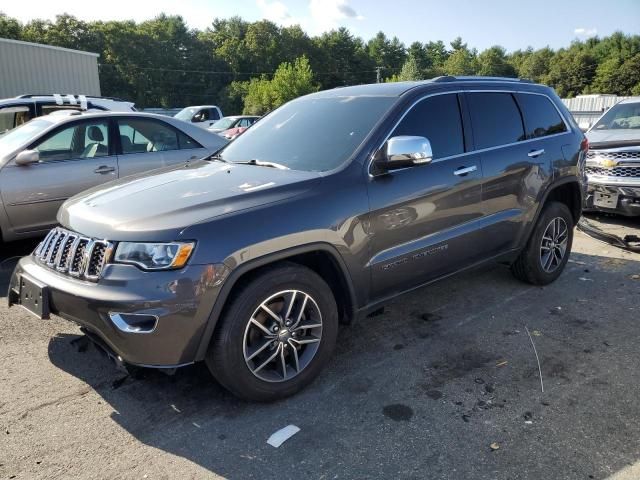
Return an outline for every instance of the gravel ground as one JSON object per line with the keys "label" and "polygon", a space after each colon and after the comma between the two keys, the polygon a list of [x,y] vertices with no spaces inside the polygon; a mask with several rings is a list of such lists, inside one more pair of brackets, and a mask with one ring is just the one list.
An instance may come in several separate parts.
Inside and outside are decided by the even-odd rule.
{"label": "gravel ground", "polygon": [[[0,299],[0,478],[34,479],[45,478],[268,478],[565,479],[640,478],[640,351],[638,347],[640,300],[640,257],[597,242],[577,232],[571,262],[557,283],[541,289],[516,282],[502,265],[460,275],[397,300],[381,314],[342,329],[336,354],[330,366],[312,386],[293,398],[269,405],[241,403],[213,382],[202,365],[185,368],[172,377],[145,369],[127,377],[93,346],[81,342],[78,327],[58,318],[42,322],[19,308],[7,309],[4,298]],[[8,257],[28,252],[32,245],[0,246],[0,288],[3,293],[14,261]],[[302,430],[276,450],[265,442],[272,432],[293,423]],[[535,344],[541,362],[543,393],[531,339]]]}

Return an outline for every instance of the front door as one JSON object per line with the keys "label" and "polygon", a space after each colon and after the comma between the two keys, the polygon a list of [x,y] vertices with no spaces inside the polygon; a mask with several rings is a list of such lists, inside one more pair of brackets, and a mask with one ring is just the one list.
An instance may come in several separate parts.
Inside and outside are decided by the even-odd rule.
{"label": "front door", "polygon": [[33,144],[28,148],[38,150],[40,157],[39,163],[22,166],[18,166],[11,162],[0,171],[0,190],[10,222],[17,234],[45,230],[55,225],[57,212],[62,203],[68,198],[89,188],[117,178],[117,160],[111,149],[108,132],[108,121],[104,120],[74,122],[72,125],[66,124]]}
{"label": "front door", "polygon": [[476,223],[482,220],[481,192],[482,168],[479,155],[466,152],[458,94],[444,94],[424,98],[408,112],[390,136],[409,135],[425,136],[431,143],[434,157],[430,164],[390,172],[370,179],[369,183],[371,248],[369,265],[372,278],[371,301],[379,300],[436,278],[477,260],[482,256],[477,241]]}

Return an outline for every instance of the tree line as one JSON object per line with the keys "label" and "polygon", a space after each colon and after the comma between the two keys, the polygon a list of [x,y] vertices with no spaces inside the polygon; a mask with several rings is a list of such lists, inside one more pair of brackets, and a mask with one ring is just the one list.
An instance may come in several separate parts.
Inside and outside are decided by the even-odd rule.
{"label": "tree line", "polygon": [[345,27],[311,37],[298,26],[282,27],[266,20],[247,22],[240,18],[215,19],[206,30],[189,29],[181,16],[160,15],[150,21],[83,21],[67,14],[57,16],[55,21],[35,20],[24,23],[0,13],[0,37],[39,43],[99,53],[100,82],[103,95],[121,97],[135,102],[138,107],[175,107],[198,104],[219,104],[225,112],[261,114],[296,96],[320,89],[379,81],[418,80],[443,75],[483,75],[527,78],[554,87],[561,97],[570,97],[585,93],[606,93],[622,95],[640,95],[640,35],[627,35],[617,32],[607,37],[572,42],[570,46],[555,50],[548,47],[535,50],[531,48],[509,52],[497,45],[479,52],[458,38],[448,45],[441,41],[415,42],[407,47],[396,37],[390,38],[382,32],[367,41],[353,35]]}

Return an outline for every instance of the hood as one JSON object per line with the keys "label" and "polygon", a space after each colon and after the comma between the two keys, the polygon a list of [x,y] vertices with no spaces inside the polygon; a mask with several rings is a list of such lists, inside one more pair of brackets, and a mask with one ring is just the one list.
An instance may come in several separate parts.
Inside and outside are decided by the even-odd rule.
{"label": "hood", "polygon": [[640,129],[620,129],[616,130],[591,130],[585,134],[589,142],[590,146],[598,148],[605,148],[629,145],[640,145]]}
{"label": "hood", "polygon": [[223,215],[289,198],[308,191],[321,177],[319,173],[278,169],[261,166],[221,163],[217,161],[200,161],[185,165],[159,170],[114,181],[86,191],[66,201],[58,212],[58,222],[65,227],[91,237],[112,240],[128,240],[149,241],[176,240],[185,227]]}

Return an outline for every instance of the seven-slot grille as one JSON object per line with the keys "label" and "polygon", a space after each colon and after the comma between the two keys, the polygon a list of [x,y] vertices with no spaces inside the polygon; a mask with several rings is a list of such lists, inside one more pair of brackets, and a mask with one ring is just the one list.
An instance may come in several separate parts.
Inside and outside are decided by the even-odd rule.
{"label": "seven-slot grille", "polygon": [[112,253],[113,245],[109,242],[81,236],[64,228],[56,228],[50,231],[34,252],[34,256],[47,266],[58,271],[74,277],[95,281],[99,278],[103,268]]}

